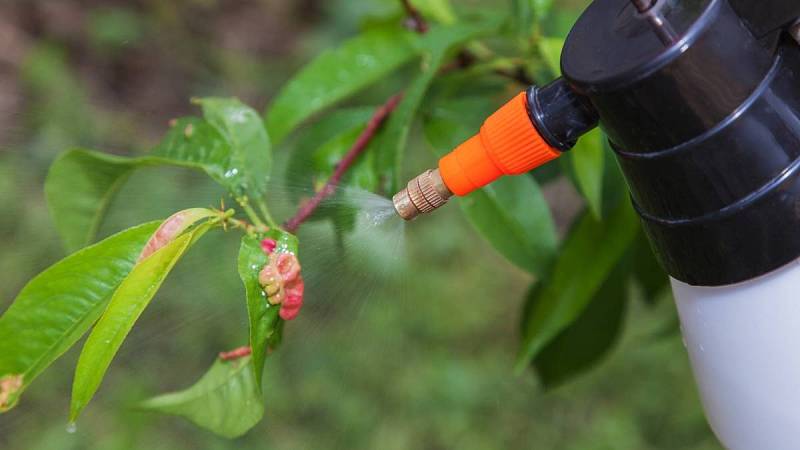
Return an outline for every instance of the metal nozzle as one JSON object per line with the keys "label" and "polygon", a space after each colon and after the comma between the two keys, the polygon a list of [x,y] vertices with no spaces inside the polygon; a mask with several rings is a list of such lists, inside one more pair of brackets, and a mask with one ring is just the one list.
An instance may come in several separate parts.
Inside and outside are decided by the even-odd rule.
{"label": "metal nozzle", "polygon": [[408,221],[412,220],[421,214],[429,213],[444,205],[453,195],[445,184],[438,169],[434,170],[429,170],[413,179],[409,182],[407,188],[402,190],[393,197],[393,201],[395,209],[402,218]]}

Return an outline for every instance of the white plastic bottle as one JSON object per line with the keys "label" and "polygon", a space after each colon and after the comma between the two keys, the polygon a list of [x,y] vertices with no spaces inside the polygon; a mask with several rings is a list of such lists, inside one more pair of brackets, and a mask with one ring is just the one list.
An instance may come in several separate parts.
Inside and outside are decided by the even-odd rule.
{"label": "white plastic bottle", "polygon": [[753,280],[725,287],[695,287],[673,279],[672,284],[681,321],[683,334],[707,416],[712,428],[725,447],[731,450],[800,450],[800,259],[782,268]]}

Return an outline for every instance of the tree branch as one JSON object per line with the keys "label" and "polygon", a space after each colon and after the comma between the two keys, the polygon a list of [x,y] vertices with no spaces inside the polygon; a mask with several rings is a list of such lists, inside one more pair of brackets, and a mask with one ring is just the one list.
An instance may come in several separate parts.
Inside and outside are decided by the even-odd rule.
{"label": "tree branch", "polygon": [[301,224],[310,218],[323,201],[333,194],[342,178],[357,159],[366,149],[383,123],[396,108],[402,98],[402,93],[392,96],[383,106],[379,107],[369,121],[365,130],[361,133],[356,141],[337,165],[335,171],[324,186],[317,192],[313,198],[302,204],[295,215],[284,223],[284,229],[291,233],[295,233]]}
{"label": "tree branch", "polygon": [[412,5],[410,0],[401,0],[403,7],[406,12],[408,19],[409,27],[420,33],[425,33],[428,31],[429,27],[426,21],[417,9],[417,8]]}

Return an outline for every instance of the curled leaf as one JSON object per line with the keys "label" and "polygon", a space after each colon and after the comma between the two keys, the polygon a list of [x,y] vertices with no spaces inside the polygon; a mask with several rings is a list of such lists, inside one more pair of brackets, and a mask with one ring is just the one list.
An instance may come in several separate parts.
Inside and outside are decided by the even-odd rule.
{"label": "curled leaf", "polygon": [[111,362],[128,334],[144,310],[149,304],[176,263],[192,245],[209,230],[212,224],[208,222],[176,238],[149,257],[140,261],[120,284],[111,298],[108,305],[86,341],[75,369],[70,410],[70,420],[74,421],[96,392]]}
{"label": "curled leaf", "polygon": [[215,216],[217,213],[211,210],[203,208],[194,208],[181,211],[174,214],[164,221],[155,232],[145,246],[137,261],[140,261],[148,257],[171,242],[177,237],[187,230],[193,225],[202,220]]}
{"label": "curled leaf", "polygon": [[17,394],[23,386],[23,374],[17,374],[15,375],[8,375],[0,378],[0,411],[5,411],[11,408],[15,402],[14,398],[18,398]]}

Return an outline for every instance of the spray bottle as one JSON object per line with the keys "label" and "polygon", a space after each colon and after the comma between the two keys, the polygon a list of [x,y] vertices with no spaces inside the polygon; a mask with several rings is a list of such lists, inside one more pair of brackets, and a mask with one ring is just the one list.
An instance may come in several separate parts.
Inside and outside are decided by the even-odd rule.
{"label": "spray bottle", "polygon": [[393,198],[397,213],[407,221],[443,206],[452,195],[463,196],[506,175],[519,175],[536,168],[570,150],[578,138],[599,125],[605,132],[629,187],[631,198],[656,255],[670,277],[689,354],[709,422],[722,443],[731,450],[800,450],[800,1],[790,0],[594,0],[569,33],[562,55],[562,78],[544,87],[535,86],[517,96],[486,120],[479,133],[440,160],[437,169],[424,172]]}

